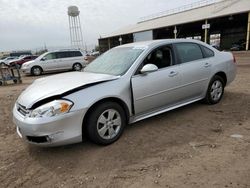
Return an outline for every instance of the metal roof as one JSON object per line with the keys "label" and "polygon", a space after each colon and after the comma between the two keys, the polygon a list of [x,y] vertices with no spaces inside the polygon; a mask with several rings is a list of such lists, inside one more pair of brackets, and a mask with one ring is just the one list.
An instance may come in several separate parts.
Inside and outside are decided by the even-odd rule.
{"label": "metal roof", "polygon": [[206,6],[201,7],[185,11],[178,13],[157,18],[146,21],[140,22],[134,25],[131,25],[123,28],[115,32],[102,36],[102,38],[106,38],[123,35],[128,34],[160,28],[178,25],[182,24],[187,23],[208,19],[241,13],[248,12],[250,11],[250,0],[225,0],[220,2]]}

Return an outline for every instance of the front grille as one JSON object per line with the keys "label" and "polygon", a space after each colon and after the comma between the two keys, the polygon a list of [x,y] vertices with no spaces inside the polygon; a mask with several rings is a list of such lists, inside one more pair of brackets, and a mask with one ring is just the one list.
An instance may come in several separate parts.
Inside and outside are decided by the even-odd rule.
{"label": "front grille", "polygon": [[29,114],[29,110],[27,109],[26,108],[26,107],[19,104],[17,104],[17,111],[24,116],[27,116],[25,115]]}

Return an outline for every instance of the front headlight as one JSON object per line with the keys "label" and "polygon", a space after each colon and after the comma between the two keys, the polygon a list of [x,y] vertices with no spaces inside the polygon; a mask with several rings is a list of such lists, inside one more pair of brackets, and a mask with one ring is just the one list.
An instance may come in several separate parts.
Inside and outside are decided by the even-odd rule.
{"label": "front headlight", "polygon": [[55,100],[51,102],[50,102],[39,107],[35,109],[30,113],[29,117],[33,118],[46,117],[50,117],[59,115],[67,113],[71,108],[73,106],[73,102],[66,100]]}
{"label": "front headlight", "polygon": [[22,66],[22,67],[27,68],[31,65],[29,64],[25,64],[25,62]]}

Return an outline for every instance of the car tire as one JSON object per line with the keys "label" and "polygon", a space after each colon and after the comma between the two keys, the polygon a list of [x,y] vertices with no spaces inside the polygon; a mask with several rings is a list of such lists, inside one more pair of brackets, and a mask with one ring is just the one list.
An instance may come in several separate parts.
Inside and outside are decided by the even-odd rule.
{"label": "car tire", "polygon": [[86,123],[87,123],[86,128],[87,134],[89,139],[93,142],[100,145],[108,145],[114,143],[122,134],[124,130],[124,128],[126,124],[126,118],[125,113],[122,107],[118,104],[114,102],[104,102],[106,103],[102,103],[93,109],[90,113]]}
{"label": "car tire", "polygon": [[76,71],[81,71],[82,69],[82,65],[79,63],[75,63],[73,66],[73,70]]}
{"label": "car tire", "polygon": [[211,104],[211,105],[219,103],[222,98],[223,97],[225,84],[223,78],[219,77],[221,76],[215,75],[211,80],[208,87],[205,99],[205,101],[207,104]]}
{"label": "car tire", "polygon": [[42,74],[42,68],[38,66],[35,66],[31,68],[31,74],[34,76],[38,76]]}

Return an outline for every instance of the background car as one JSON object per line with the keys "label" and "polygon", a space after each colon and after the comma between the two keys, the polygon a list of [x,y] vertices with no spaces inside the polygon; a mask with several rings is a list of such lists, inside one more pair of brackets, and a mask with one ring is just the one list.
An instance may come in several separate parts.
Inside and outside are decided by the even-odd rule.
{"label": "background car", "polygon": [[45,72],[51,72],[67,70],[72,70],[79,71],[84,67],[87,65],[87,61],[84,60],[84,53],[83,53],[79,50],[60,50],[58,51],[46,52],[34,60],[24,63],[21,68],[22,72],[26,74],[31,74],[36,76],[40,75]]}
{"label": "background car", "polygon": [[28,55],[26,56],[22,56],[21,58],[21,56],[17,59],[10,61],[9,64],[11,66],[15,66],[16,65],[19,69],[21,67],[23,63],[36,59],[38,56],[32,55]]}
{"label": "background car", "polygon": [[243,38],[242,40],[240,40],[237,42],[232,44],[232,47],[229,49],[232,51],[241,51],[246,49],[246,42]]}
{"label": "background car", "polygon": [[18,59],[20,57],[14,56],[11,56],[7,57],[1,60],[0,63],[5,63],[3,64],[9,65],[9,63],[10,61]]}

